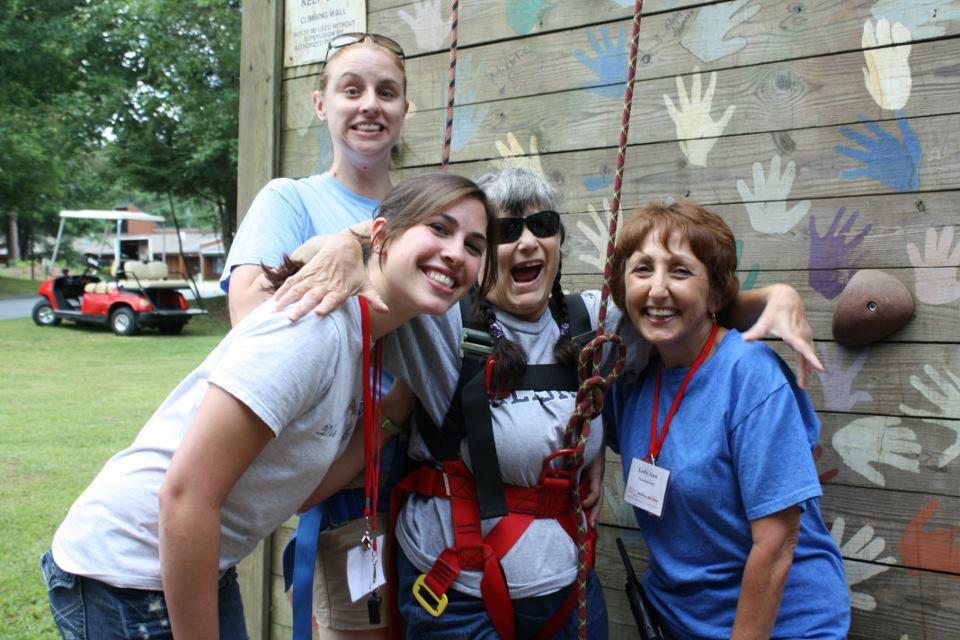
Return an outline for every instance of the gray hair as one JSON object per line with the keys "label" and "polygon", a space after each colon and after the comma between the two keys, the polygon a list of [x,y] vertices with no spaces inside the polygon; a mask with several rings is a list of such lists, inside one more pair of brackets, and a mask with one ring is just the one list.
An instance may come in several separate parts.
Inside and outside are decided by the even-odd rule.
{"label": "gray hair", "polygon": [[520,166],[514,166],[483,175],[477,181],[477,185],[484,191],[491,206],[499,213],[505,213],[513,215],[521,215],[529,210],[539,208],[555,210],[559,206],[560,198],[559,192],[540,174]]}

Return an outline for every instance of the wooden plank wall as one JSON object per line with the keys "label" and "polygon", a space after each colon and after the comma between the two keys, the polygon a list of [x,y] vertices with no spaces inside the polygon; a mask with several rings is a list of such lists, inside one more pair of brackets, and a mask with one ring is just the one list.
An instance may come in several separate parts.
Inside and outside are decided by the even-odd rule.
{"label": "wooden plank wall", "polygon": [[[956,639],[960,623],[960,237],[953,235],[960,183],[960,8],[958,0],[647,0],[645,8],[623,196],[625,212],[652,198],[689,197],[715,209],[731,224],[741,244],[741,271],[744,288],[787,281],[802,293],[828,373],[811,379],[810,391],[824,423],[817,463],[825,481],[824,514],[844,554],[854,608],[851,638]],[[520,162],[540,170],[562,189],[568,237],[563,268],[569,288],[595,287],[613,176],[633,2],[629,0],[462,0],[452,169],[473,178],[494,167]],[[368,29],[395,37],[408,53],[410,113],[399,150],[396,179],[435,168],[439,162],[448,55],[449,1],[369,0]],[[880,268],[905,283],[916,299],[915,319],[884,343],[853,353],[831,341],[830,322],[838,292],[859,268]],[[327,132],[313,116],[308,95],[316,86],[317,64],[284,69],[280,131],[280,175],[303,176],[325,169],[331,159]],[[623,508],[620,464],[612,456],[608,461],[599,568],[606,593],[614,639],[636,635],[623,593],[624,575],[612,539],[623,536],[641,570],[645,553],[630,510]],[[271,637],[289,638],[289,616],[275,570]],[[879,20],[901,24],[888,31]]]}

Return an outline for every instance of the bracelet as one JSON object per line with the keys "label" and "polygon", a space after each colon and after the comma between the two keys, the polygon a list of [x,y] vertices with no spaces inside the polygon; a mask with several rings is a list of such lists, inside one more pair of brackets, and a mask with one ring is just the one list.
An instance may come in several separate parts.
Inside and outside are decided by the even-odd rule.
{"label": "bracelet", "polygon": [[381,430],[395,436],[404,435],[409,432],[409,422],[405,422],[399,425],[395,423],[389,418],[385,416],[381,416]]}

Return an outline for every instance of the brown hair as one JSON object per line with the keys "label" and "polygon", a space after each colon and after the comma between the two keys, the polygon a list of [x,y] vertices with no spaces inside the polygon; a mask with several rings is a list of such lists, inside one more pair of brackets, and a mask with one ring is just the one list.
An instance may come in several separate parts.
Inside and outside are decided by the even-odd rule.
{"label": "brown hair", "polygon": [[[376,240],[385,245],[400,236],[406,231],[464,198],[474,198],[483,205],[486,222],[487,247],[481,268],[482,284],[478,295],[485,297],[496,283],[497,273],[494,214],[483,191],[472,181],[464,177],[448,173],[435,172],[413,177],[395,187],[384,197],[375,214],[387,220]],[[298,271],[304,263],[285,256],[282,265],[276,269],[264,268],[270,285],[269,289],[275,291],[288,278]],[[364,256],[369,259],[369,240],[364,239]]]}
{"label": "brown hair", "polygon": [[327,72],[330,65],[342,55],[344,51],[360,46],[371,48],[384,52],[389,56],[396,66],[401,71],[402,79],[402,90],[405,98],[407,82],[404,59],[394,51],[380,44],[369,38],[365,38],[358,42],[346,45],[333,50],[329,58],[322,66],[318,77],[319,89],[323,93],[326,89],[327,83],[329,79]]}
{"label": "brown hair", "polygon": [[706,266],[710,287],[710,295],[718,313],[732,303],[739,290],[739,282],[736,276],[736,255],[735,238],[730,228],[721,217],[691,200],[681,200],[668,204],[661,202],[651,202],[635,211],[619,232],[612,263],[611,292],[614,301],[621,309],[625,309],[625,271],[627,261],[641,246],[651,232],[659,232],[659,242],[666,247],[672,234],[676,231],[689,242],[693,254]]}

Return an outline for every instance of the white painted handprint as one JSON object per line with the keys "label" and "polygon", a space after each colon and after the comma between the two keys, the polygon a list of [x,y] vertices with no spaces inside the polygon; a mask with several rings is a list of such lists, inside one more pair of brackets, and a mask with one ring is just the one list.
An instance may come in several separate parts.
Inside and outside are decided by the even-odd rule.
{"label": "white painted handprint", "polygon": [[869,611],[876,609],[876,599],[866,592],[853,591],[852,587],[890,569],[873,563],[892,564],[896,561],[892,555],[877,559],[886,546],[883,538],[874,536],[874,528],[870,525],[865,525],[859,530],[845,543],[841,545],[845,530],[845,521],[843,517],[837,517],[831,528],[831,536],[840,549],[843,561],[846,578],[851,597],[851,607]]}
{"label": "white painted handprint", "polygon": [[701,73],[693,73],[689,98],[681,75],[675,78],[677,88],[679,110],[669,95],[663,94],[663,100],[674,123],[681,150],[691,165],[706,166],[707,156],[728,124],[736,108],[735,104],[728,106],[719,121],[714,121],[710,113],[716,85],[716,72],[712,72],[710,77],[706,93],[702,95]]}
{"label": "white painted handprint", "polygon": [[945,449],[937,463],[938,467],[943,468],[960,455],[960,419],[957,419],[960,414],[960,378],[948,369],[944,369],[947,380],[931,365],[925,364],[923,370],[929,380],[930,385],[915,375],[909,376],[910,384],[938,409],[936,411],[912,408],[901,402],[899,407],[902,412],[913,416],[930,417],[925,422],[942,426],[954,432],[955,442]]}
{"label": "white painted handprint", "polygon": [[800,201],[787,211],[786,202],[796,174],[796,164],[790,160],[781,175],[781,156],[777,154],[771,159],[769,174],[765,176],[761,162],[754,162],[752,166],[754,183],[752,192],[744,180],[737,180],[737,189],[749,215],[752,227],[759,232],[768,234],[785,233],[794,227],[806,214],[811,205],[809,200]]}
{"label": "white painted handprint", "polygon": [[[914,242],[907,245],[907,250],[910,261],[914,268],[915,283],[915,293],[918,299],[927,304],[937,305],[950,303],[960,298],[960,245],[960,241],[952,248],[955,230],[952,225],[943,228],[939,236],[936,228],[931,227],[926,230],[923,256]],[[952,275],[944,279],[933,267],[953,267]]]}
{"label": "white painted handprint", "polygon": [[526,153],[516,137],[512,132],[508,132],[506,136],[507,142],[495,141],[496,148],[502,159],[491,161],[498,170],[514,166],[522,166],[545,177],[541,162],[537,137],[531,134],[529,148],[529,157]]}
{"label": "white painted handprint", "polygon": [[876,19],[886,18],[891,22],[900,22],[906,26],[915,39],[943,36],[947,30],[947,25],[950,21],[960,19],[960,2],[956,0],[881,0],[872,5],[871,12]]}
{"label": "white painted handprint", "polygon": [[885,487],[885,477],[874,465],[889,465],[908,472],[919,473],[919,458],[921,447],[913,430],[906,427],[896,426],[902,423],[899,418],[888,416],[870,416],[854,420],[836,432],[832,439],[832,445],[847,466],[871,482],[881,487]]}
{"label": "white painted handprint", "polygon": [[411,15],[401,8],[398,13],[400,18],[410,27],[414,34],[419,51],[430,51],[445,48],[450,28],[448,21],[443,14],[444,1],[440,0],[419,0],[413,4],[414,15]]}
{"label": "white painted handprint", "polygon": [[762,7],[758,4],[750,4],[751,0],[737,0],[706,6],[701,8],[692,22],[686,27],[680,44],[704,63],[709,63],[737,52],[747,45],[747,39],[743,37],[727,37],[728,33],[741,24],[751,19]]}
{"label": "white painted handprint", "polygon": [[885,18],[879,20],[875,26],[871,20],[866,20],[863,29],[862,42],[866,64],[862,69],[866,88],[875,101],[881,108],[894,111],[904,108],[909,98],[912,86],[912,78],[909,63],[911,44],[892,47],[887,45],[911,42],[911,34],[903,24],[898,22],[892,24]]}
{"label": "white painted handprint", "polygon": [[602,202],[602,208],[599,213],[591,203],[587,205],[590,224],[582,220],[577,222],[577,228],[591,243],[596,248],[596,253],[578,255],[577,257],[583,262],[602,271],[604,266],[608,239],[609,223],[611,212],[609,200],[604,198]]}

